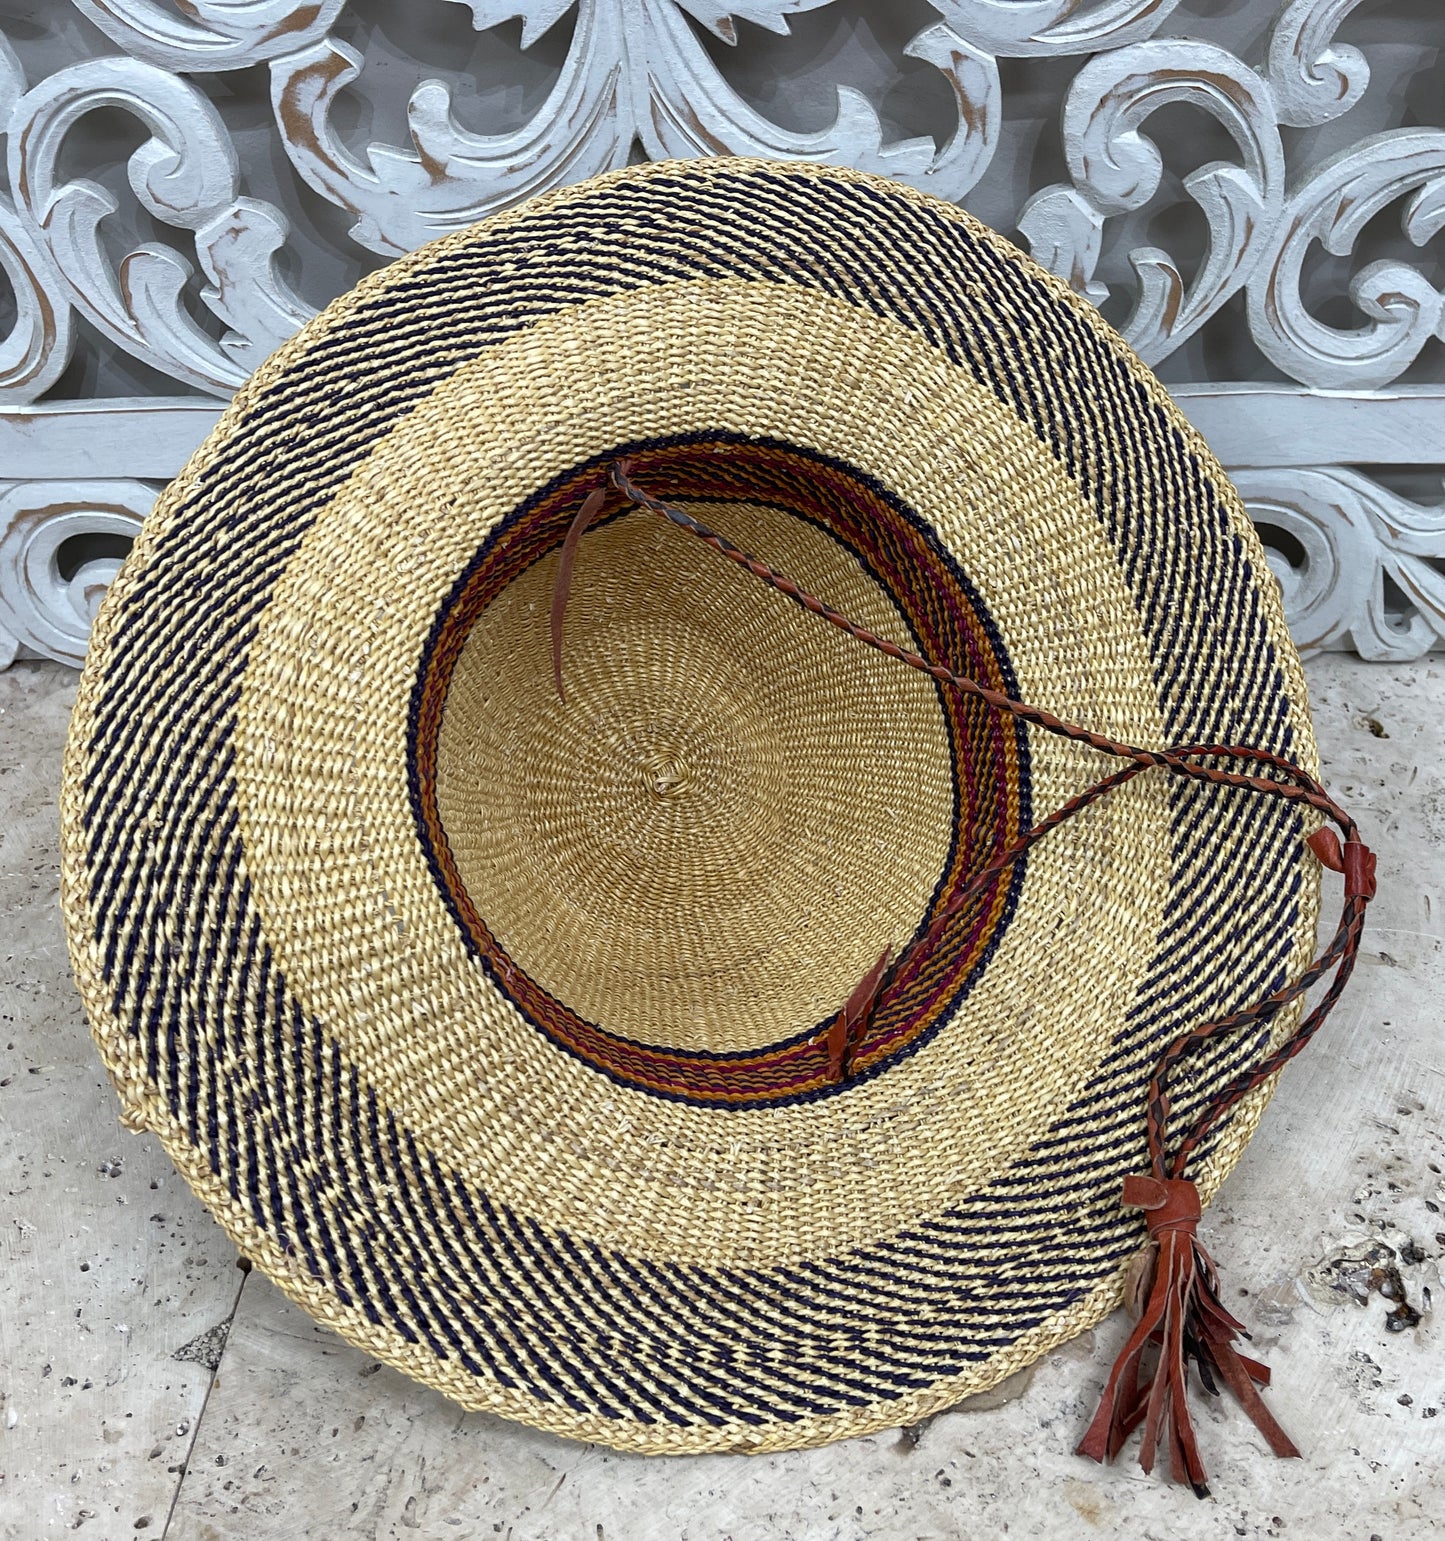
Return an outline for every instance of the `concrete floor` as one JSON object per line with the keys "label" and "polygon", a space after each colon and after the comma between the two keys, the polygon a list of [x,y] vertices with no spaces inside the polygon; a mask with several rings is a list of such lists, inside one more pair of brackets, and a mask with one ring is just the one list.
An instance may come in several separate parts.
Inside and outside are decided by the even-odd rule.
{"label": "concrete floor", "polygon": [[[1202,1410],[1198,1421],[1216,1495],[1203,1503],[1126,1465],[1102,1470],[1071,1454],[1126,1325],[1119,1315],[998,1390],[912,1430],[776,1457],[642,1459],[566,1442],[454,1408],[316,1328],[257,1274],[241,1274],[232,1249],[150,1138],[123,1132],[70,983],[57,901],[55,792],[74,675],[29,662],[0,675],[0,1458],[0,1536],[195,1541],[384,1538],[595,1541],[1125,1536],[1133,1538],[1445,1537],[1445,1354],[1435,1316],[1445,1238],[1445,1075],[1440,1036],[1445,903],[1445,662],[1388,668],[1332,656],[1309,668],[1328,780],[1380,853],[1380,886],[1355,982],[1320,1040],[1290,1070],[1258,1136],[1203,1227],[1238,1311],[1276,1374],[1270,1403],[1306,1453],[1301,1461],[1273,1461],[1241,1415]],[[1398,1313],[1391,1269],[1420,1321]]]}

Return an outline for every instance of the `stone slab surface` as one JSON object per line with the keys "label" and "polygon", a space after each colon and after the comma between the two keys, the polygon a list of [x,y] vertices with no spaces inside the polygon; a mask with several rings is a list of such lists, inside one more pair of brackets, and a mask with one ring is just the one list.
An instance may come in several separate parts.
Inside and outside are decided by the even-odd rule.
{"label": "stone slab surface", "polygon": [[21,664],[0,676],[0,1535],[20,1541],[59,1535],[145,1537],[162,1535],[207,1395],[211,1371],[242,1280],[233,1249],[151,1137],[128,1133],[117,1121],[118,1104],[92,1044],[71,978],[58,906],[57,813],[60,756],[76,675],[55,664]]}
{"label": "stone slab surface", "polygon": [[[1390,668],[1332,655],[1308,666],[1328,782],[1380,853],[1380,888],[1354,984],[1321,1038],[1287,1073],[1261,1129],[1203,1227],[1236,1310],[1276,1375],[1270,1403],[1305,1451],[1302,1461],[1274,1462],[1241,1416],[1205,1408],[1197,1418],[1215,1493],[1202,1503],[1125,1463],[1103,1470],[1071,1455],[1126,1325],[1119,1315],[995,1391],[915,1429],[779,1456],[666,1459],[623,1456],[460,1411],[320,1330],[257,1274],[238,1274],[234,1253],[149,1139],[123,1133],[70,985],[56,900],[55,801],[71,673],[27,663],[0,677],[0,1537],[163,1537],[170,1541],[412,1541],[652,1541],[839,1541],[1116,1535],[1161,1541],[1280,1537],[1412,1538],[1445,1535],[1445,1356],[1438,1318],[1445,1210],[1445,662]],[[1392,1270],[1417,1322],[1397,1310]]]}

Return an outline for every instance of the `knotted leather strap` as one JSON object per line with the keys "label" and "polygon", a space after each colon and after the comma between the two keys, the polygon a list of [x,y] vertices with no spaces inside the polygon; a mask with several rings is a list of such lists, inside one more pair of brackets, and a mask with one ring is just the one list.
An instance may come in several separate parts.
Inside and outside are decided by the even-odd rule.
{"label": "knotted leather strap", "polygon": [[[1145,1422],[1140,1462],[1149,1471],[1160,1443],[1167,1444],[1171,1475],[1204,1496],[1208,1491],[1185,1400],[1187,1361],[1192,1358],[1207,1393],[1227,1384],[1279,1456],[1299,1454],[1254,1389],[1270,1380],[1266,1367],[1237,1353],[1231,1344],[1245,1330],[1220,1304],[1216,1269],[1194,1234],[1202,1208],[1186,1169],[1199,1146],[1236,1105],[1301,1051],[1324,1023],[1353,971],[1367,904],[1375,893],[1375,857],[1363,843],[1357,824],[1309,773],[1282,756],[1249,745],[1199,744],[1155,750],[1120,742],[996,691],[856,623],[687,512],[654,498],[632,481],[628,461],[618,460],[607,471],[606,484],[589,492],[564,541],[550,617],[556,688],[562,693],[562,629],[578,544],[584,531],[607,511],[628,502],[657,514],[804,609],[871,648],[1033,727],[1129,762],[1061,806],[1018,838],[941,909],[925,932],[893,958],[886,949],[820,1039],[830,1080],[841,1081],[892,983],[929,949],[985,886],[1047,834],[1108,793],[1148,770],[1303,805],[1337,826],[1344,841],[1326,824],[1306,838],[1321,864],[1345,876],[1342,914],[1329,944],[1295,980],[1240,1012],[1191,1028],[1165,1048],[1150,1079],[1145,1117],[1151,1174],[1126,1178],[1122,1202],[1143,1209],[1149,1234],[1142,1313],[1107,1383],[1101,1405],[1078,1451],[1099,1460],[1112,1460],[1133,1428]],[[1262,1026],[1328,976],[1326,991],[1285,1040],[1258,1065],[1213,1090],[1190,1129],[1171,1143],[1169,1081],[1176,1066],[1212,1037]],[[1158,1352],[1152,1377],[1142,1380],[1146,1350]],[[1255,770],[1226,770],[1211,761],[1244,761]]]}

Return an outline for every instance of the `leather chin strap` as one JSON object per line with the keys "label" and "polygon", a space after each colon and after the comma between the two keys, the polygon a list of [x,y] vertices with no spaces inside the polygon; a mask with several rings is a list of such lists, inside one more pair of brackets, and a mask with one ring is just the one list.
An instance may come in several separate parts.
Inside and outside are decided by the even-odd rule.
{"label": "leather chin strap", "polygon": [[[1105,795],[1143,773],[1153,771],[1302,805],[1339,827],[1343,840],[1324,823],[1305,841],[1319,862],[1345,877],[1343,911],[1330,943],[1295,980],[1250,1007],[1186,1031],[1163,1050],[1150,1080],[1145,1117],[1151,1172],[1125,1178],[1121,1203],[1143,1209],[1150,1240],[1129,1270],[1138,1321],[1116,1363],[1078,1454],[1112,1461],[1133,1429],[1144,1423],[1140,1464],[1151,1472],[1161,1443],[1168,1448],[1170,1477],[1209,1494],[1186,1400],[1187,1364],[1192,1359],[1205,1392],[1217,1396],[1221,1384],[1229,1388],[1279,1457],[1299,1455],[1255,1390],[1269,1383],[1269,1369],[1233,1349],[1234,1338],[1249,1335],[1220,1303],[1217,1271],[1194,1233],[1202,1211],[1197,1188],[1185,1174],[1198,1147],[1243,1098],[1274,1075],[1306,1046],[1331,1012],[1354,968],[1367,904],[1375,893],[1375,857],[1362,842],[1357,824],[1307,772],[1285,758],[1254,746],[1197,744],[1156,751],[1114,740],[993,690],[859,625],[686,512],[652,497],[632,480],[628,461],[617,460],[583,502],[563,544],[551,610],[552,657],[557,690],[563,698],[561,638],[578,545],[589,525],[630,503],[662,517],[807,611],[862,643],[1021,722],[1127,762],[1029,829],[969,881],[922,934],[895,956],[886,949],[818,1040],[830,1081],[843,1082],[892,983],[937,944],[949,925],[996,877],[1046,835]],[[1328,976],[1329,982],[1319,1000],[1283,1042],[1255,1067],[1213,1090],[1191,1127],[1171,1140],[1169,1082],[1176,1065],[1215,1036],[1263,1026]],[[1250,770],[1227,770],[1213,761],[1244,762]]]}

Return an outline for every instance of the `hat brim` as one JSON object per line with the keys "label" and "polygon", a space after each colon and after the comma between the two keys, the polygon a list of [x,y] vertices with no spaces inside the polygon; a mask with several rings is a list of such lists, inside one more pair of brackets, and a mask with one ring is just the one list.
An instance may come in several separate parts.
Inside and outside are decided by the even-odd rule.
{"label": "hat brim", "polygon": [[[882,662],[851,663],[806,617],[757,608],[628,517],[588,537],[596,597],[579,581],[573,709],[546,701],[547,639],[525,640],[579,490],[622,450],[669,496],[702,500],[744,537],[780,541],[811,581],[1057,713],[1136,743],[1250,742],[1315,768],[1304,685],[1261,548],[1229,482],[1150,375],[1089,306],[955,207],[853,172],[727,160],[633,168],[559,193],[405,258],[332,306],[258,372],[157,508],[101,609],[77,704],[63,782],[64,900],[77,978],[128,1118],[153,1130],[238,1246],[322,1322],[459,1401],[565,1434],[645,1451],[789,1448],[912,1421],[996,1382],[1107,1312],[1143,1227],[1117,1204],[1121,1176],[1141,1161],[1143,1086],[1160,1048],[1182,1029],[1261,999],[1308,958],[1317,885],[1298,813],[1144,776],[1017,866],[899,1000],[846,1084],[830,1084],[816,1028],[885,934],[904,941],[981,857],[1100,773],[1076,746],[1038,748]],[[745,921],[736,902],[696,905],[685,929],[698,948],[628,995],[640,965],[624,947],[657,895],[621,896],[592,953],[568,919],[598,908],[601,836],[543,866],[546,829],[500,791],[519,754],[534,779],[575,782],[589,688],[659,699],[672,675],[596,645],[616,604],[654,645],[685,620],[658,598],[672,573],[685,594],[725,594],[698,647],[721,671],[725,622],[794,680],[769,781],[787,870]],[[1266,1052],[1261,1037],[1208,1045],[1176,1099],[1183,1110]],[[1264,1105],[1259,1092],[1216,1134],[1198,1175],[1207,1197],[1237,1159]],[[886,731],[839,747],[831,800],[808,735],[876,712]],[[704,967],[746,925],[775,940],[726,989]],[[756,821],[730,818],[737,880]],[[740,706],[736,744],[773,742]],[[879,859],[884,808],[899,830]]]}

